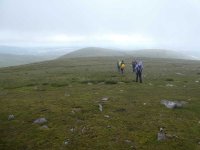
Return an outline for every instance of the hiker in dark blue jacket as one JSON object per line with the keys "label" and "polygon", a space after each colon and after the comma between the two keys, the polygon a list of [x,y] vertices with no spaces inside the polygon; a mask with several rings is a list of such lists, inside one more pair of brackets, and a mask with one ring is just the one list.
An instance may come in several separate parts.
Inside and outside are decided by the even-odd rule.
{"label": "hiker in dark blue jacket", "polygon": [[142,76],[143,66],[142,61],[139,61],[135,66],[136,78],[136,82],[138,82],[138,77],[141,84],[142,82]]}

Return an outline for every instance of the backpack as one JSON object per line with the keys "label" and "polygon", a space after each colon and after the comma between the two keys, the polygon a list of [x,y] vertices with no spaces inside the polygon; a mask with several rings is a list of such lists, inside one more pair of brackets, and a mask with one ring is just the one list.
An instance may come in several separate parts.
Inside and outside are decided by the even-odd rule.
{"label": "backpack", "polygon": [[121,64],[121,69],[124,69],[125,68],[125,64]]}
{"label": "backpack", "polygon": [[138,72],[142,72],[142,70],[143,68],[141,63],[138,63],[136,66],[136,71]]}

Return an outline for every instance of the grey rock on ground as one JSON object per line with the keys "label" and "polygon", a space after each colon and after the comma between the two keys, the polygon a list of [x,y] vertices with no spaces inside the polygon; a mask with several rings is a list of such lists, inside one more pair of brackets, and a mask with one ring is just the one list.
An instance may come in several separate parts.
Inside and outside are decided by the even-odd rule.
{"label": "grey rock on ground", "polygon": [[36,119],[33,123],[38,124],[42,124],[47,122],[46,118],[40,118]]}
{"label": "grey rock on ground", "polygon": [[166,84],[167,87],[173,87],[175,85],[171,84]]}
{"label": "grey rock on ground", "polygon": [[124,142],[128,143],[132,143],[132,141],[130,140],[124,140]]}
{"label": "grey rock on ground", "polygon": [[39,128],[43,129],[48,129],[50,128],[46,125],[44,125]]}
{"label": "grey rock on ground", "polygon": [[16,117],[12,114],[8,116],[8,120],[12,120]]}
{"label": "grey rock on ground", "polygon": [[157,135],[157,140],[159,141],[166,140],[166,133],[165,133],[163,128],[161,126],[160,130]]}
{"label": "grey rock on ground", "polygon": [[170,109],[179,108],[183,107],[184,104],[185,106],[186,102],[184,101],[175,101],[165,100],[161,100],[161,104],[165,105],[166,107]]}
{"label": "grey rock on ground", "polygon": [[100,100],[104,101],[108,101],[109,98],[107,97],[105,97]]}
{"label": "grey rock on ground", "polygon": [[158,142],[159,141],[166,140],[166,134],[164,132],[160,131],[159,133],[158,131],[157,137]]}
{"label": "grey rock on ground", "polygon": [[103,109],[103,107],[100,103],[99,105],[99,109],[102,113]]}
{"label": "grey rock on ground", "polygon": [[67,139],[64,141],[64,145],[68,145],[69,143],[69,139]]}
{"label": "grey rock on ground", "polygon": [[108,115],[104,115],[105,118],[110,118],[110,116]]}

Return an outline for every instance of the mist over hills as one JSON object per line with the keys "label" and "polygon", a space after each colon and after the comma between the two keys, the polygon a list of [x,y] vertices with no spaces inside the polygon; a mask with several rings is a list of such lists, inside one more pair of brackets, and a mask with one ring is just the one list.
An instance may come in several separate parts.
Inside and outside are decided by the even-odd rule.
{"label": "mist over hills", "polygon": [[176,51],[160,49],[147,49],[128,51],[124,51],[109,49],[94,47],[87,47],[89,48],[85,48],[74,51],[60,57],[61,59],[68,58],[85,57],[101,57],[116,56],[125,57],[123,56],[140,57],[158,58],[166,58],[183,59],[198,60],[198,58],[196,58],[185,53],[178,52]]}
{"label": "mist over hills", "polygon": [[111,48],[113,49],[94,47],[81,48],[75,47],[18,47],[4,46],[0,46],[0,67],[3,67],[20,65],[48,60],[59,59],[75,58],[82,57],[114,57],[112,56],[121,57],[140,57],[161,58],[168,58],[181,59],[200,60],[197,53],[192,53],[190,54],[192,55],[196,55],[198,57],[194,57],[187,54],[176,51],[159,49],[153,49],[129,50],[122,50]]}
{"label": "mist over hills", "polygon": [[26,47],[4,46],[0,46],[0,67],[4,67],[20,65],[43,61],[48,60],[52,60],[57,58],[67,53],[68,52],[73,50],[73,48],[59,47]]}
{"label": "mist over hills", "polygon": [[44,61],[46,60],[50,60],[50,58],[42,56],[25,55],[21,55],[7,54],[1,54],[0,52],[0,67],[16,66],[19,65],[27,64],[31,63]]}

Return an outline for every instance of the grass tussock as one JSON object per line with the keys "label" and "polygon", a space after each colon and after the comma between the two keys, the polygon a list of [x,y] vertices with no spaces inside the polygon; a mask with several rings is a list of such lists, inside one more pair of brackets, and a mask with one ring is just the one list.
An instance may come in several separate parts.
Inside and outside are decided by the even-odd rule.
{"label": "grass tussock", "polygon": [[171,78],[167,78],[167,79],[164,80],[167,81],[173,82],[175,80]]}

